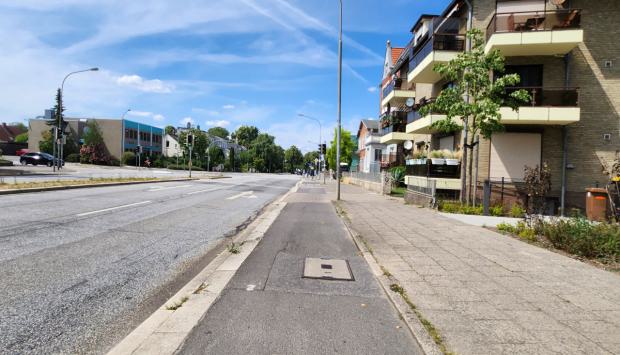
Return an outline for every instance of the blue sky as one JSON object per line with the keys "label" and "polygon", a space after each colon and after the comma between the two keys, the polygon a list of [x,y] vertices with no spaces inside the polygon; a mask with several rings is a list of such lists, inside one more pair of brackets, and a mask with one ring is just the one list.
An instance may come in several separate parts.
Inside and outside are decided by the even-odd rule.
{"label": "blue sky", "polygon": [[[72,76],[65,85],[65,101],[68,117],[120,117],[127,108],[132,108],[129,119],[164,127],[167,123],[177,126],[189,121],[204,128],[220,124],[232,131],[242,124],[254,125],[275,136],[277,143],[285,147],[294,144],[306,151],[314,149],[318,136],[318,126],[315,122],[296,116],[301,113],[319,118],[323,123],[325,140],[332,136],[337,116],[337,43],[338,9],[336,0],[153,0],[149,1],[103,0],[3,0],[0,4],[0,43],[4,44],[0,62],[0,121],[14,122],[41,115],[44,109],[53,106],[54,94],[65,74],[71,71],[96,66],[100,71]],[[379,108],[378,89],[387,39],[397,46],[406,44],[410,37],[408,31],[421,13],[440,13],[449,0],[344,0],[343,127],[354,131],[360,119],[377,116]]]}

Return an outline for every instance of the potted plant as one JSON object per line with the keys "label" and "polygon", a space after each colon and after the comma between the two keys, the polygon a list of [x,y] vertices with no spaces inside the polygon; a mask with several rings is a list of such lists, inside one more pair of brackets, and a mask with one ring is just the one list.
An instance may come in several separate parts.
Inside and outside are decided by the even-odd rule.
{"label": "potted plant", "polygon": [[414,154],[414,165],[422,165],[426,164],[427,161],[425,152],[419,151]]}
{"label": "potted plant", "polygon": [[459,165],[462,154],[461,151],[454,151],[444,150],[444,155],[445,161],[447,165],[455,166]]}
{"label": "potted plant", "polygon": [[405,165],[415,165],[415,162],[414,155],[410,154],[405,157]]}
{"label": "potted plant", "polygon": [[431,163],[434,165],[441,165],[445,164],[444,154],[443,151],[439,150],[434,150],[430,152],[429,155],[431,159]]}

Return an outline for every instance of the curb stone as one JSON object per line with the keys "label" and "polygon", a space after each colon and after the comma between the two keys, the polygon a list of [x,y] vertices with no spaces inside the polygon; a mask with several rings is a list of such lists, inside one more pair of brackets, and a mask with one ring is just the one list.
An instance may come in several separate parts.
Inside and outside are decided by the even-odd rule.
{"label": "curb stone", "polygon": [[[134,354],[173,354],[182,347],[188,335],[208,311],[212,304],[218,300],[221,293],[238,269],[258,244],[267,230],[287,204],[284,200],[298,189],[300,181],[285,194],[265,207],[261,213],[242,231],[232,238],[231,242],[243,244],[238,254],[231,254],[227,248],[221,252],[200,272],[128,335],[109,351],[107,355]],[[172,305],[182,305],[173,310],[167,308]]]}
{"label": "curb stone", "polygon": [[198,180],[202,180],[198,178],[183,178],[181,179],[172,179],[160,180],[140,181],[118,182],[107,183],[93,184],[71,185],[62,186],[42,187],[31,188],[17,189],[12,189],[0,190],[0,195],[5,195],[25,193],[50,191],[65,190],[84,188],[107,187],[112,186],[116,186],[131,185],[152,183],[175,182],[189,181]]}

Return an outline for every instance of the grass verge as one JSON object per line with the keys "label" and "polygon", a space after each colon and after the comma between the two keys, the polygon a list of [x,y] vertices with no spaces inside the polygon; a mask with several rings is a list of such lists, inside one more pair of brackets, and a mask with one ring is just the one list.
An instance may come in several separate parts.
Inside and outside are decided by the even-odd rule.
{"label": "grass verge", "polygon": [[76,180],[60,180],[48,181],[30,182],[6,183],[0,177],[0,189],[10,190],[21,189],[34,188],[57,187],[77,185],[108,184],[106,183],[136,182],[159,181],[163,179],[157,178],[96,178]]}

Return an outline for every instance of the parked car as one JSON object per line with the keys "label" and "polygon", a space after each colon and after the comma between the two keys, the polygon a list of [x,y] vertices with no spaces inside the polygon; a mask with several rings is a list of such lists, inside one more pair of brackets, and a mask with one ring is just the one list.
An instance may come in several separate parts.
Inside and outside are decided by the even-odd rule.
{"label": "parked car", "polygon": [[29,150],[24,148],[17,150],[16,153],[17,156],[21,156],[29,152]]}
{"label": "parked car", "polygon": [[[39,152],[30,152],[23,154],[20,158],[20,164],[25,165],[30,164],[35,166],[38,165],[45,165],[51,167],[53,164],[55,158],[51,155],[47,153]],[[61,165],[64,166],[64,161],[60,160]],[[58,161],[58,159],[55,160]]]}

